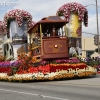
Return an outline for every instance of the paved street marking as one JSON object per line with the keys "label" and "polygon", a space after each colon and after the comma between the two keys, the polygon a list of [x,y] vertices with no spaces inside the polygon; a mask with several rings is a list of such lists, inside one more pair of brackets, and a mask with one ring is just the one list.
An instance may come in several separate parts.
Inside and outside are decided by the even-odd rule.
{"label": "paved street marking", "polygon": [[9,92],[20,94],[24,94],[31,95],[38,96],[42,98],[49,98],[59,100],[70,100],[68,99],[60,98],[56,97],[43,95],[30,93],[28,92],[23,92],[10,90],[4,89],[0,89],[0,90],[4,91]]}

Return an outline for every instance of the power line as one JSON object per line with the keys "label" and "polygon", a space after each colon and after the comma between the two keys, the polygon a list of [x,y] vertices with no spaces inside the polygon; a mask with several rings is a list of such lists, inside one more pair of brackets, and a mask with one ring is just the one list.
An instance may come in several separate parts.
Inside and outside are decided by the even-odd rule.
{"label": "power line", "polygon": [[[81,32],[83,33],[92,35],[96,35],[97,34],[85,32]],[[99,36],[100,36],[100,35],[99,34]]]}
{"label": "power line", "polygon": [[[96,6],[95,4],[90,4],[83,7],[85,7],[92,6],[90,5]],[[96,7],[100,8],[100,6],[98,6]]]}

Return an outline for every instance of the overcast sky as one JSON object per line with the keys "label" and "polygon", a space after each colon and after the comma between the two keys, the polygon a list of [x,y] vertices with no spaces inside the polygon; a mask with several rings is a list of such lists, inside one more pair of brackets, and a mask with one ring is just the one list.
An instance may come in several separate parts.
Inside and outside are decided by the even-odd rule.
{"label": "overcast sky", "polygon": [[[19,9],[23,10],[21,9],[28,11],[32,16],[32,20],[36,22],[40,20],[44,17],[53,16],[51,15],[56,15],[57,10],[63,5],[67,3],[76,2],[82,4],[83,6],[87,6],[87,8],[89,16],[89,22],[88,27],[85,27],[82,23],[82,31],[84,32],[96,34],[97,33],[96,29],[97,31],[97,26],[96,22],[97,24],[96,17],[96,0],[0,0],[0,20],[2,21],[5,14],[11,10],[15,9]],[[99,34],[100,32],[100,0],[97,0],[98,6],[99,6],[98,9],[98,17],[99,23],[98,21],[99,25]],[[94,37],[93,36],[93,35],[88,34],[90,35],[88,35],[84,33],[81,35],[86,36]]]}

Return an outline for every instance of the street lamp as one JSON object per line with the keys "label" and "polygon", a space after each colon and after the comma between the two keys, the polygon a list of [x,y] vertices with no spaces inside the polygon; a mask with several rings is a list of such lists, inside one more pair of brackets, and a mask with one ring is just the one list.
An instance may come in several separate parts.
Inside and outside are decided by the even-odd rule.
{"label": "street lamp", "polygon": [[96,15],[97,25],[97,29],[98,41],[98,54],[100,54],[100,50],[99,39],[99,30],[98,17],[98,9],[97,4],[97,0],[95,0],[96,2]]}
{"label": "street lamp", "polygon": [[[100,8],[100,6],[97,5],[97,0],[94,1],[96,2],[96,5],[95,4],[89,4],[89,5],[87,5],[85,7],[90,6],[90,5],[96,6],[96,23],[97,23],[97,36],[98,36],[98,39],[97,39],[98,40],[98,44],[97,44],[98,45],[98,54],[100,54],[100,45],[99,45],[99,24],[98,24],[98,7]],[[100,55],[99,56],[100,56]]]}

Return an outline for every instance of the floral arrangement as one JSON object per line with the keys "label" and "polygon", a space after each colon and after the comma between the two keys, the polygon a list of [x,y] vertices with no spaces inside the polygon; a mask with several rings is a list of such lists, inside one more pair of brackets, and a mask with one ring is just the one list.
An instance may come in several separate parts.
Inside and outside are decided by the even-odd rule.
{"label": "floral arrangement", "polygon": [[13,10],[12,10],[5,14],[4,19],[4,23],[6,27],[7,28],[10,20],[13,19],[15,19],[18,24],[18,26],[21,26],[24,18],[25,19],[27,20],[28,30],[31,28],[32,24],[32,17],[30,13],[26,11],[17,9]]}
{"label": "floral arrangement", "polygon": [[6,28],[3,21],[0,21],[0,34],[4,34],[6,30]]}
{"label": "floral arrangement", "polygon": [[36,23],[37,22],[32,21],[30,28],[31,29]]}
{"label": "floral arrangement", "polygon": [[57,15],[62,16],[64,16],[69,23],[70,14],[71,12],[75,12],[78,13],[79,19],[79,21],[84,22],[84,25],[87,26],[88,24],[88,12],[86,8],[82,5],[75,2],[71,2],[73,3],[69,3],[65,4],[58,9],[57,11]]}
{"label": "floral arrangement", "polygon": [[[51,71],[53,72],[46,72],[46,68],[44,71],[44,73],[42,72],[33,72],[21,73],[17,73],[11,76],[10,76],[6,73],[0,73],[0,80],[11,81],[16,81],[20,82],[24,81],[22,82],[27,81],[31,81],[40,80],[38,81],[43,80],[41,81],[46,80],[52,80],[65,79],[72,78],[76,76],[79,77],[85,77],[91,75],[95,75],[96,73],[96,69],[93,67],[87,66],[86,68],[82,69],[77,68],[77,70],[72,69],[70,68],[66,70],[65,69],[61,70],[56,70],[55,72]],[[41,70],[42,67],[42,71],[43,71],[43,67],[42,66],[39,70]],[[38,69],[34,69],[34,71],[36,70]],[[30,70],[32,70],[31,68]]]}
{"label": "floral arrangement", "polygon": [[58,59],[50,61],[44,61],[46,60],[41,61],[37,59],[35,58],[37,57],[33,57],[26,55],[23,54],[18,56],[18,60],[16,61],[10,61],[0,62],[0,80],[15,81],[26,81],[43,80],[51,80],[68,78],[72,78],[76,76],[81,77],[85,77],[87,76],[96,74],[96,72],[97,72],[95,67],[90,66],[85,63],[85,61],[83,62],[78,58],[74,57],[67,59]]}

